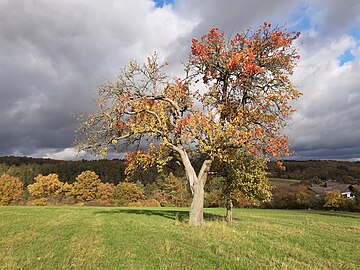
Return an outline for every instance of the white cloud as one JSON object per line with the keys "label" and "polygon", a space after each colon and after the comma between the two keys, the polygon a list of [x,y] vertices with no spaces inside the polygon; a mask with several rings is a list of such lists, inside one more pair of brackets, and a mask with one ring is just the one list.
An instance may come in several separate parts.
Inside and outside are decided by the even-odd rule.
{"label": "white cloud", "polygon": [[329,156],[339,150],[347,149],[347,151],[342,151],[341,155],[350,157],[355,154],[353,147],[359,146],[360,130],[359,122],[360,112],[360,100],[358,74],[360,74],[360,60],[358,56],[355,57],[354,61],[348,62],[341,66],[338,58],[347,50],[352,48],[355,52],[356,41],[350,36],[345,35],[337,39],[329,42],[314,41],[308,47],[305,43],[301,50],[302,59],[299,64],[294,76],[294,80],[299,89],[304,93],[296,106],[298,111],[293,117],[291,128],[288,132],[293,146],[300,154],[302,153],[308,157],[316,154],[317,149],[327,150],[320,154]]}
{"label": "white cloud", "polygon": [[39,153],[40,154],[42,158],[48,158],[60,160],[74,160],[79,158],[76,154],[76,152],[74,148],[66,148],[57,152],[51,149],[44,151],[46,155],[42,155]]}

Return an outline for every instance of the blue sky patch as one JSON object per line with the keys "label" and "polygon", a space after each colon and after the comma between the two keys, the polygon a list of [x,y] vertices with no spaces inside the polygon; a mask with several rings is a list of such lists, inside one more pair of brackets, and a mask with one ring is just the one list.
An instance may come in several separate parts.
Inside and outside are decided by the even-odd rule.
{"label": "blue sky patch", "polygon": [[351,36],[352,37],[355,39],[358,46],[360,45],[360,32],[358,28],[352,27],[349,32],[349,33]]}
{"label": "blue sky patch", "polygon": [[348,62],[354,61],[355,57],[354,56],[351,52],[351,49],[346,50],[339,58],[340,64],[340,66],[341,66]]}
{"label": "blue sky patch", "polygon": [[301,4],[300,4],[296,11],[291,14],[290,16],[290,20],[295,23],[296,23],[297,30],[307,30],[311,28],[312,27],[311,23],[311,19],[312,11],[309,5]]}
{"label": "blue sky patch", "polygon": [[292,24],[296,27],[295,31],[304,31],[308,30],[312,28],[313,29],[315,30],[319,27],[313,23],[312,18],[319,10],[319,7],[314,4],[315,5],[309,5],[304,3],[300,3],[295,10],[291,13],[289,17],[291,24]]}
{"label": "blue sky patch", "polygon": [[170,5],[174,4],[174,0],[152,0],[154,1],[157,8],[161,8],[166,4],[172,4]]}

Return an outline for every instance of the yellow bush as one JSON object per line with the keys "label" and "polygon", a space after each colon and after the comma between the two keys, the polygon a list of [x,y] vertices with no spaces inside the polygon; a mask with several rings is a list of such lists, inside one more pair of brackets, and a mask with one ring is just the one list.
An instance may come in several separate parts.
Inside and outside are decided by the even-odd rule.
{"label": "yellow bush", "polygon": [[19,178],[11,176],[7,174],[3,174],[0,178],[0,205],[13,205],[19,203],[23,196],[23,184]]}
{"label": "yellow bush", "polygon": [[123,206],[129,205],[132,203],[134,203],[145,199],[145,197],[143,189],[138,185],[133,183],[125,182],[120,182],[116,187],[116,197],[118,205]]}
{"label": "yellow bush", "polygon": [[345,205],[346,203],[346,198],[342,197],[341,192],[337,190],[333,190],[335,191],[328,191],[324,199],[324,207],[328,208],[332,208],[334,209],[339,208]]}
{"label": "yellow bush", "polygon": [[36,198],[47,198],[54,195],[58,195],[61,194],[62,190],[64,184],[60,181],[57,174],[50,174],[46,176],[39,174],[39,175],[35,177],[35,183],[28,186],[28,190],[30,194],[31,195]]}
{"label": "yellow bush", "polygon": [[37,198],[29,200],[27,204],[33,206],[46,206],[48,203],[48,198],[44,198],[44,197],[42,198]]}
{"label": "yellow bush", "polygon": [[115,197],[115,185],[111,183],[100,183],[98,187],[98,191],[96,197],[98,200],[105,201],[113,200]]}
{"label": "yellow bush", "polygon": [[81,173],[81,174],[76,177],[76,181],[74,182],[72,192],[76,199],[81,202],[94,200],[96,197],[98,190],[101,181],[98,175],[95,172],[88,170]]}

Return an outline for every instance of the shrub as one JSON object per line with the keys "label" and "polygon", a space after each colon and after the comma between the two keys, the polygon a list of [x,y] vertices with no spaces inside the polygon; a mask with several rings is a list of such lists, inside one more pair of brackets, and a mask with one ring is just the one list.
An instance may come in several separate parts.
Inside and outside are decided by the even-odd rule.
{"label": "shrub", "polygon": [[190,190],[189,192],[187,181],[181,178],[177,177],[171,173],[167,176],[160,177],[153,183],[147,186],[147,188],[149,191],[149,196],[159,202],[161,206],[177,206],[181,207],[190,205],[191,197]]}
{"label": "shrub", "polygon": [[115,197],[115,190],[116,188],[114,184],[110,183],[100,183],[98,187],[98,191],[96,197],[98,199],[102,201],[110,201],[114,199]]}
{"label": "shrub", "polygon": [[72,193],[75,197],[77,201],[82,202],[90,201],[95,199],[98,191],[99,186],[101,182],[100,178],[99,177],[95,172],[88,170],[83,172],[75,178],[77,179],[76,180],[73,185],[72,192]]}
{"label": "shrub", "polygon": [[117,205],[122,206],[126,206],[132,203],[134,203],[145,199],[145,197],[143,189],[138,185],[133,183],[125,182],[120,182],[116,187],[116,195]]}
{"label": "shrub", "polygon": [[7,174],[3,174],[0,178],[0,205],[11,205],[18,204],[22,198],[23,196],[23,184],[19,178],[11,176]]}
{"label": "shrub", "polygon": [[30,199],[27,203],[27,205],[34,206],[44,206],[48,205],[48,198],[32,198],[34,199]]}
{"label": "shrub", "polygon": [[66,182],[65,182],[62,187],[61,193],[62,195],[67,196],[69,197],[73,195],[72,193],[73,185]]}
{"label": "shrub", "polygon": [[346,205],[347,201],[347,199],[343,197],[342,196],[340,191],[336,190],[332,191],[328,191],[324,199],[324,207],[326,208],[337,209],[342,208]]}
{"label": "shrub", "polygon": [[310,192],[306,186],[298,185],[293,186],[280,186],[276,187],[273,191],[273,198],[268,205],[269,207],[274,208],[297,209],[320,208],[322,207],[321,198],[317,198],[312,192]]}
{"label": "shrub", "polygon": [[39,175],[35,177],[35,183],[30,185],[27,187],[30,194],[31,195],[35,198],[47,198],[61,194],[62,188],[64,184],[58,179],[58,175],[56,174],[50,174],[46,176],[39,174]]}

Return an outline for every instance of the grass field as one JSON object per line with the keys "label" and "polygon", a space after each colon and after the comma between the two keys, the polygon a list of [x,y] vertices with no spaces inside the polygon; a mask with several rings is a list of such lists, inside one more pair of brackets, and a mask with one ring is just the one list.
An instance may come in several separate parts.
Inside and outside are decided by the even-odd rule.
{"label": "grass field", "polygon": [[289,185],[297,183],[298,183],[302,180],[289,179],[275,178],[269,178],[270,183],[274,184],[275,185]]}
{"label": "grass field", "polygon": [[[186,222],[188,209],[180,208],[115,208],[93,207],[0,207],[0,269],[360,269],[360,214],[333,212],[297,211],[250,209],[235,209],[234,216],[236,220],[232,225],[222,221],[223,209],[206,209],[207,223],[201,228],[190,227]],[[178,212],[179,220],[174,220]]]}

